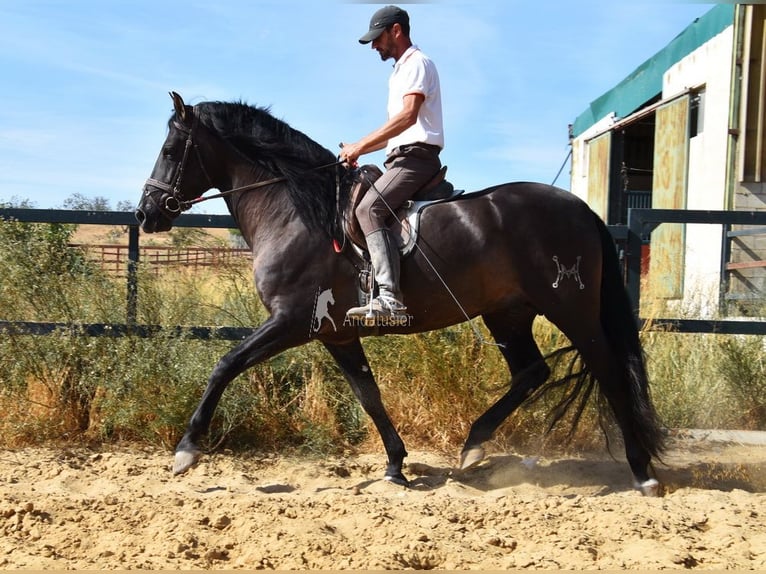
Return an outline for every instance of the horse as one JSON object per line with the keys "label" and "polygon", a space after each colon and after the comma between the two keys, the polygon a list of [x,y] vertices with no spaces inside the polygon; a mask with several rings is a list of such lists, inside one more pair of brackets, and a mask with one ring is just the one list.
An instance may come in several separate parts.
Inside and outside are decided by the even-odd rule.
{"label": "horse", "polygon": [[[290,348],[318,340],[333,357],[361,405],[378,430],[387,458],[384,480],[409,485],[401,467],[408,452],[386,410],[360,341],[363,336],[385,333],[408,334],[439,329],[481,317],[512,374],[503,395],[471,425],[460,456],[459,469],[474,468],[485,456],[483,445],[514,410],[548,389],[563,386],[567,393],[551,411],[555,423],[573,404],[579,416],[585,401],[595,398],[620,429],[634,487],[646,495],[658,495],[659,485],[652,466],[665,449],[665,434],[651,399],[637,323],[622,278],[614,241],[604,223],[583,200],[568,192],[542,183],[517,182],[501,184],[426,207],[421,214],[418,248],[401,261],[401,286],[411,320],[373,329],[341,320],[346,309],[359,304],[362,257],[346,240],[342,218],[349,201],[348,187],[358,169],[339,163],[332,152],[271,114],[269,109],[240,102],[203,102],[190,106],[172,91],[173,107],[164,144],[143,190],[135,215],[144,233],[168,231],[178,215],[200,200],[222,197],[252,252],[255,285],[269,318],[215,364],[200,401],[175,449],[173,472],[180,475],[198,462],[203,453],[200,446],[226,385],[245,370]],[[532,328],[536,316],[544,316],[568,338],[568,346],[553,353],[574,353],[581,370],[555,379],[534,338]],[[316,324],[318,292],[331,289],[337,321]],[[202,195],[215,188],[217,195]]]}

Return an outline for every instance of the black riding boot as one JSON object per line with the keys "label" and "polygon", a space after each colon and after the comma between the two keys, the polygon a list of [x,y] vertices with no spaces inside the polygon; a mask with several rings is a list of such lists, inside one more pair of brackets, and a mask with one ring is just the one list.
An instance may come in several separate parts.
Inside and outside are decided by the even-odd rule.
{"label": "black riding boot", "polygon": [[369,304],[349,309],[346,314],[347,318],[367,319],[371,318],[384,317],[400,320],[407,318],[406,307],[403,303],[399,285],[400,275],[400,265],[399,252],[394,239],[387,229],[380,229],[366,236],[367,247],[369,252],[379,293]]}

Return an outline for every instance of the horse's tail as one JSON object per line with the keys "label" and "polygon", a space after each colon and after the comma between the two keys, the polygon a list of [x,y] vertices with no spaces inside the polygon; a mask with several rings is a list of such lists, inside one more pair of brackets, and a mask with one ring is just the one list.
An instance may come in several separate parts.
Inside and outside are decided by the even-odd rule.
{"label": "horse's tail", "polygon": [[[556,376],[542,385],[525,401],[529,404],[535,402],[556,388],[565,389],[551,412],[548,432],[572,409],[574,410],[569,433],[571,438],[595,390],[600,388],[601,396],[605,398],[603,385],[618,385],[607,394],[626,400],[628,430],[651,457],[658,458],[664,449],[665,437],[649,395],[648,382],[638,328],[622,278],[622,273],[612,237],[603,221],[594,214],[602,245],[602,275],[600,293],[600,322],[617,363],[622,366],[622,376],[614,380],[597,381],[574,345],[558,349],[548,354],[544,359]],[[609,417],[610,411],[607,401],[599,401],[599,412],[601,417]]]}
{"label": "horse's tail", "polygon": [[625,386],[613,391],[624,396],[628,404],[630,429],[639,443],[652,457],[659,458],[665,447],[665,436],[650,397],[643,351],[640,340],[638,327],[628,295],[623,282],[621,269],[612,236],[604,223],[599,217],[594,215],[602,244],[602,274],[600,295],[601,305],[600,320],[608,341],[620,364],[624,366],[623,376],[619,383]]}

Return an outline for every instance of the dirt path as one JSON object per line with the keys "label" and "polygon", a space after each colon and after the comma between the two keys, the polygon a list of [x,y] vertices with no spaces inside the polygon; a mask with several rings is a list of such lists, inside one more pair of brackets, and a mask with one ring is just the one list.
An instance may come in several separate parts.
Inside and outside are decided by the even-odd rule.
{"label": "dirt path", "polygon": [[408,458],[413,488],[405,489],[380,480],[384,469],[382,453],[323,460],[239,457],[228,454],[209,456],[183,477],[171,477],[169,453],[136,448],[99,451],[30,449],[0,452],[0,569],[201,569],[511,569],[725,568],[765,569],[766,560],[766,446],[716,443],[689,437],[675,440],[665,467],[657,470],[667,490],[662,498],[648,499],[631,490],[626,463],[604,459],[547,459],[498,454],[464,477],[451,474],[452,460],[431,453],[413,452]]}

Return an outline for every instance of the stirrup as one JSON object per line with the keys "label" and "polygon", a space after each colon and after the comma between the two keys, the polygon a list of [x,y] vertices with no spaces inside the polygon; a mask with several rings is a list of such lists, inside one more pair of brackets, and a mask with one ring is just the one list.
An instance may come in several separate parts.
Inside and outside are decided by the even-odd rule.
{"label": "stirrup", "polygon": [[390,295],[381,294],[374,299],[372,303],[376,303],[386,310],[392,315],[406,314],[407,308],[401,301],[394,296]]}
{"label": "stirrup", "polygon": [[359,320],[366,326],[386,325],[391,326],[405,325],[409,322],[410,317],[406,312],[407,309],[405,305],[392,296],[380,295],[373,299],[366,305],[349,309],[346,314],[346,319]]}

